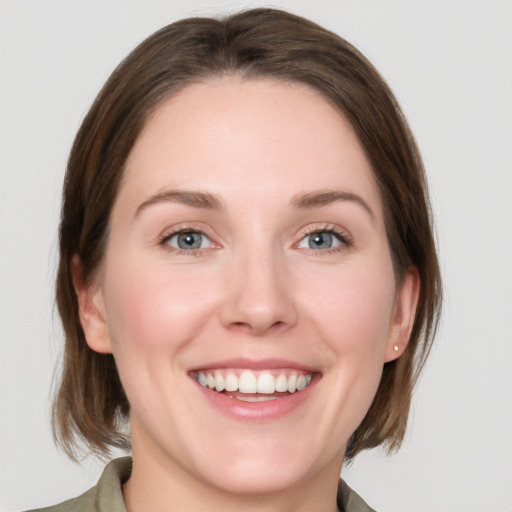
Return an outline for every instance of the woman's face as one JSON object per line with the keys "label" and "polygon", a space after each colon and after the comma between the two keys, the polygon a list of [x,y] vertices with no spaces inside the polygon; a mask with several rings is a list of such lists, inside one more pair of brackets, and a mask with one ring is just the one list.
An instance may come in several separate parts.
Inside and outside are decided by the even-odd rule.
{"label": "woman's face", "polygon": [[82,319],[88,342],[98,352],[113,352],[130,405],[134,460],[216,488],[243,493],[273,491],[339,471],[348,439],[364,417],[377,390],[384,362],[398,356],[405,348],[416,286],[413,272],[406,275],[403,287],[397,291],[383,218],[383,208],[369,162],[347,120],[315,91],[302,85],[265,80],[244,81],[231,77],[189,86],[164,102],[150,119],[131,152],[112,215],[105,258],[95,284],[90,286],[82,303]]}

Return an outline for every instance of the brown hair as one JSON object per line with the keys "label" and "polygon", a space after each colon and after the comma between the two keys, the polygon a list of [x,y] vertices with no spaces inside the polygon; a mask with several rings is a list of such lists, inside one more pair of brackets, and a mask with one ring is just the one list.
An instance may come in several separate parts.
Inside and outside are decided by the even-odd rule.
{"label": "brown hair", "polygon": [[420,295],[410,341],[404,355],[385,365],[379,389],[368,413],[349,441],[346,456],[348,460],[362,450],[385,444],[391,450],[399,447],[404,435],[413,387],[428,355],[437,326],[441,300],[441,282],[432,230],[432,223],[423,165],[408,125],[391,91],[375,69],[358,51],[342,38],[303,18],[274,9],[252,9],[223,19],[189,18],[164,27],[144,41],[116,68],[99,94],[79,129],[70,154],[64,186],[60,231],[60,258],[56,287],[57,303],[65,334],[65,349],[61,382],[54,404],[53,415],[55,436],[70,456],[75,457],[77,441],[84,441],[93,452],[106,454],[110,447],[128,447],[129,439],[122,427],[129,414],[129,403],[122,387],[112,355],[96,353],[88,347],[79,319],[77,299],[73,285],[70,264],[74,254],[81,259],[84,281],[92,279],[102,259],[108,235],[109,218],[123,174],[125,162],[148,117],[165,98],[191,83],[226,74],[236,74],[246,78],[269,78],[306,84],[316,89],[342,112],[352,125],[370,160],[382,196],[389,243],[398,284],[410,265],[417,267],[420,279]]}

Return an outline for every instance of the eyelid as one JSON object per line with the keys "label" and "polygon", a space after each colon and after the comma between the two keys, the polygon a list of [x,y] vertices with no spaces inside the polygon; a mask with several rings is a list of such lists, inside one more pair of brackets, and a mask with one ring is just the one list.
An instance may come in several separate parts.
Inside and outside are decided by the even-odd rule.
{"label": "eyelid", "polygon": [[[307,250],[313,251],[316,253],[325,253],[334,252],[345,249],[353,245],[353,240],[351,234],[345,229],[337,225],[329,223],[324,224],[317,224],[313,226],[308,226],[300,230],[299,239],[295,242],[294,247]],[[329,233],[335,236],[340,241],[340,245],[330,249],[324,249],[320,250],[309,248],[300,248],[299,245],[306,237],[317,233]]]}
{"label": "eyelid", "polygon": [[[202,223],[190,222],[183,222],[167,228],[161,232],[156,239],[156,245],[164,246],[168,250],[175,253],[180,253],[190,255],[198,254],[208,250],[221,248],[223,246],[217,240],[218,238],[207,225]],[[316,253],[330,253],[339,251],[347,248],[353,246],[353,240],[351,234],[345,229],[337,225],[329,223],[309,225],[301,229],[292,247]],[[181,249],[178,247],[171,246],[167,243],[173,236],[188,232],[199,233],[206,237],[211,243],[211,247],[194,249]],[[334,235],[340,243],[335,247],[327,249],[300,248],[299,245],[306,237],[318,233],[323,233],[325,232]]]}
{"label": "eyelid", "polygon": [[[212,242],[209,237],[205,234],[199,231],[195,230],[182,230],[175,233],[170,234],[164,238],[163,242],[174,249],[181,250],[188,252],[192,252],[198,250],[202,250],[206,249],[211,248]],[[202,238],[201,245],[206,243],[207,247],[190,248],[186,249],[180,247],[171,243],[174,239],[178,240],[180,236],[190,234],[198,235]]]}
{"label": "eyelid", "polygon": [[[189,222],[183,222],[167,228],[160,233],[156,239],[156,245],[162,246],[168,251],[179,254],[196,255],[211,249],[217,249],[221,247],[220,243],[216,241],[218,237],[216,237],[208,227],[201,223]],[[175,236],[186,232],[191,233],[197,233],[203,235],[211,242],[211,246],[206,248],[190,249],[183,249],[169,245],[168,241]]]}

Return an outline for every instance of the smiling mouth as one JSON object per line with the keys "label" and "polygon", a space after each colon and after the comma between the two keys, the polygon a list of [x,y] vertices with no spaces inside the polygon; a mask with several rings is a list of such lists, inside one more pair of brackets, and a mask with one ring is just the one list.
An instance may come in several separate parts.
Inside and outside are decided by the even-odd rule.
{"label": "smiling mouth", "polygon": [[211,369],[194,372],[193,376],[200,385],[213,391],[224,394],[230,398],[248,402],[259,402],[273,400],[285,397],[303,390],[311,384],[314,374],[298,370],[270,370],[254,371],[246,369],[242,370]]}

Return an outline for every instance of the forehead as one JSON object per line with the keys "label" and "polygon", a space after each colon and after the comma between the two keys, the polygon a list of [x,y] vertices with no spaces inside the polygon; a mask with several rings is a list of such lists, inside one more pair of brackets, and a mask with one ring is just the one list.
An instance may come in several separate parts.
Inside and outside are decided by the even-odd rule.
{"label": "forehead", "polygon": [[290,196],[297,192],[341,187],[349,192],[362,193],[380,210],[380,198],[371,167],[351,126],[338,109],[333,106],[317,91],[305,85],[265,79],[243,80],[237,77],[222,77],[189,86],[164,101],[149,119],[128,158],[122,188],[136,190],[138,194],[154,194],[166,188],[183,188],[198,187],[220,195],[232,195],[250,200],[261,191],[278,192]]}

